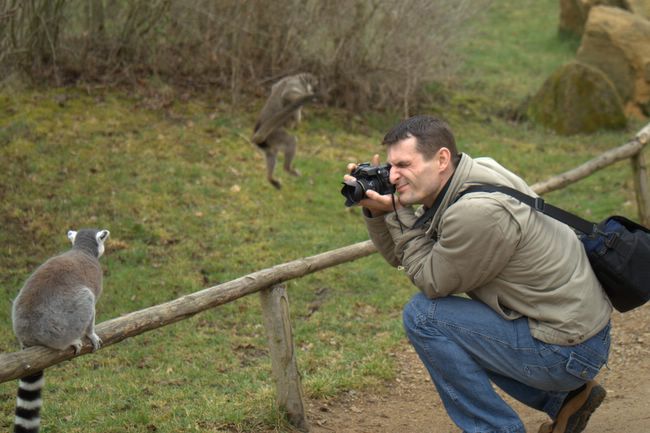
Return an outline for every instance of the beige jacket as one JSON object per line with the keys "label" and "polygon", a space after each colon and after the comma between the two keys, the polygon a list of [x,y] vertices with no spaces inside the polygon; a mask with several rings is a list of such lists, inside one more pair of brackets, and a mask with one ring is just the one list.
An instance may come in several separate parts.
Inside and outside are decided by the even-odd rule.
{"label": "beige jacket", "polygon": [[430,298],[464,293],[485,303],[506,319],[511,320],[524,316],[528,318],[533,337],[548,343],[563,345],[574,345],[598,333],[609,321],[612,307],[590,266],[582,244],[571,228],[504,194],[479,192],[467,194],[452,204],[457,194],[472,184],[483,183],[509,186],[531,195],[536,195],[523,180],[490,158],[473,159],[464,154],[456,170],[440,207],[430,223],[418,229],[411,229],[423,209],[404,208],[377,218],[365,217],[371,239],[385,259],[393,266],[402,266],[413,283]]}

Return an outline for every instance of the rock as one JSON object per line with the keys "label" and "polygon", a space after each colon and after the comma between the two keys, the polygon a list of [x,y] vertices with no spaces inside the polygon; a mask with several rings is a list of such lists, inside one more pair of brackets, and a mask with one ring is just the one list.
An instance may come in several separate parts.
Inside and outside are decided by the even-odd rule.
{"label": "rock", "polygon": [[560,9],[559,30],[561,34],[567,34],[581,36],[584,28],[584,24],[586,21],[586,15],[579,0],[560,0]]}
{"label": "rock", "polygon": [[626,121],[621,100],[614,86],[604,73],[594,67],[578,62],[571,62],[559,68],[548,78],[536,95],[532,98],[528,107],[528,116],[534,121],[554,130],[559,134],[568,135],[579,133],[589,133],[602,129],[617,129],[626,127]]}
{"label": "rock", "polygon": [[581,44],[578,50],[576,58],[579,62],[589,64],[603,71],[612,82],[617,90],[623,102],[626,114],[642,116],[650,101],[650,21],[629,12],[616,8],[599,6],[592,9],[586,24]]}
{"label": "rock", "polygon": [[[560,0],[560,16],[559,29],[560,33],[571,34],[578,36],[583,34],[584,27],[592,7],[602,5],[616,7],[628,10],[630,5],[635,1],[625,0]],[[650,0],[636,0],[636,2],[641,3],[649,2]],[[639,10],[643,9],[642,4],[635,7]]]}
{"label": "rock", "polygon": [[626,0],[628,5],[627,9],[631,12],[644,18],[650,20],[650,0]]}

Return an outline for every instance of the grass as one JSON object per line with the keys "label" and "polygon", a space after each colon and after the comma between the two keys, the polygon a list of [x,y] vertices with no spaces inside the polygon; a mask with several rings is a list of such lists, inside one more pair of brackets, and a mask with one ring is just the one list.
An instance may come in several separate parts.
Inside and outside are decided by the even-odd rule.
{"label": "grass", "polygon": [[[352,151],[329,142],[332,131],[309,125],[310,131],[300,130],[301,142],[312,142],[301,150],[303,178],[285,180],[283,192],[276,192],[265,180],[262,157],[239,136],[248,132],[250,119],[234,117],[205,101],[181,103],[165,113],[140,107],[142,100],[116,93],[86,92],[76,89],[56,89],[3,94],[2,195],[0,243],[5,251],[0,260],[2,284],[0,322],[3,329],[10,330],[10,301],[30,271],[50,255],[66,248],[65,230],[90,225],[112,230],[103,261],[106,288],[98,307],[98,322],[158,303],[274,265],[366,239],[358,210],[346,211],[339,196],[341,159],[362,157],[377,139],[339,134],[336,139],[364,142]],[[266,339],[257,298],[253,296],[108,348],[97,355],[81,358],[49,369],[44,412],[44,431],[99,431],[246,431],[283,425],[275,410]],[[408,297],[410,287],[402,278],[384,267],[378,257],[371,257],[289,283],[301,369],[309,396],[330,397],[342,390],[380,383],[392,375],[391,365],[376,353],[391,350],[400,339],[398,316],[402,301],[393,291]],[[15,383],[2,384],[2,428],[9,429]],[[10,331],[0,337],[0,351],[17,349]],[[394,318],[388,321],[374,319],[375,314]],[[63,108],[57,102],[63,93],[67,96]],[[368,284],[382,288],[370,294]],[[372,343],[366,335],[377,335]]]}
{"label": "grass", "polygon": [[[539,88],[548,75],[560,65],[574,58],[579,44],[578,38],[559,37],[557,32],[559,16],[559,7],[551,2],[527,0],[520,2],[515,2],[504,0],[495,0],[487,13],[481,16],[482,20],[480,27],[474,36],[468,40],[464,50],[467,57],[461,76],[466,86],[475,90],[483,97],[489,97],[498,102],[509,103],[520,100]],[[531,21],[532,17],[536,17],[536,21]]]}
{"label": "grass", "polygon": [[[105,291],[98,305],[98,322],[169,300],[268,267],[368,239],[358,209],[345,209],[338,189],[346,162],[368,160],[373,153],[381,153],[380,138],[396,117],[376,114],[363,119],[322,107],[309,107],[298,133],[300,143],[297,163],[304,176],[293,179],[278,171],[285,188],[277,192],[265,181],[263,156],[241,137],[248,135],[261,100],[230,108],[215,95],[204,95],[159,109],[152,95],[88,88],[0,90],[0,329],[0,351],[7,352],[18,349],[11,331],[11,301],[30,272],[46,258],[67,248],[66,230],[90,226],[112,230],[103,261]],[[290,430],[275,409],[266,338],[257,296],[250,296],[47,370],[43,432],[281,432]],[[533,183],[571,168],[631,138],[638,128],[634,121],[628,131],[562,137],[531,124],[514,124],[496,115],[504,107],[515,106],[537,90],[549,72],[575,55],[576,42],[557,38],[557,1],[529,1],[524,4],[496,0],[483,18],[478,36],[465,46],[466,64],[453,85],[437,90],[445,94],[427,110],[445,116],[453,126],[462,149],[474,156],[490,155]],[[416,290],[400,272],[388,267],[378,254],[288,282],[292,320],[305,393],[309,398],[331,398],[346,390],[376,387],[395,376],[392,354],[405,342],[400,323],[401,307]],[[597,220],[614,212],[636,217],[630,165],[622,162],[546,198],[551,202]],[[15,382],[0,384],[0,429],[8,430],[13,417]]]}

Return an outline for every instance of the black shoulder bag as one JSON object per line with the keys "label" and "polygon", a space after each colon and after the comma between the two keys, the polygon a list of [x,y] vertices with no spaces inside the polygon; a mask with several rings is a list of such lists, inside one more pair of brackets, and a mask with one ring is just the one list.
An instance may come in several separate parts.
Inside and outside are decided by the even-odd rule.
{"label": "black shoulder bag", "polygon": [[598,224],[590,222],[559,208],[545,203],[542,198],[533,197],[509,187],[489,185],[474,185],[461,192],[458,197],[473,192],[499,192],[513,197],[532,208],[568,225],[579,232],[579,236],[587,253],[591,266],[613,305],[619,312],[625,312],[645,304],[650,298],[650,230],[622,216],[610,216]]}

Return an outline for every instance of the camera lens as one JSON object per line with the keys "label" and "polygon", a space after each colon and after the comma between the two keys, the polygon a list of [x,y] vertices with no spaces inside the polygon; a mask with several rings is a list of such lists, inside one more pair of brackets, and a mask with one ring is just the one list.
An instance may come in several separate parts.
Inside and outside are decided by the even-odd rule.
{"label": "camera lens", "polygon": [[357,203],[364,198],[365,194],[365,189],[361,182],[362,181],[352,181],[345,183],[341,191],[346,199],[345,205],[349,207]]}
{"label": "camera lens", "polygon": [[374,166],[369,163],[361,163],[357,167],[351,174],[356,180],[345,181],[341,193],[346,199],[345,205],[349,207],[359,202],[365,198],[365,191],[372,190],[382,195],[387,194],[392,194],[395,190],[389,179],[390,165],[386,164],[381,166]]}

